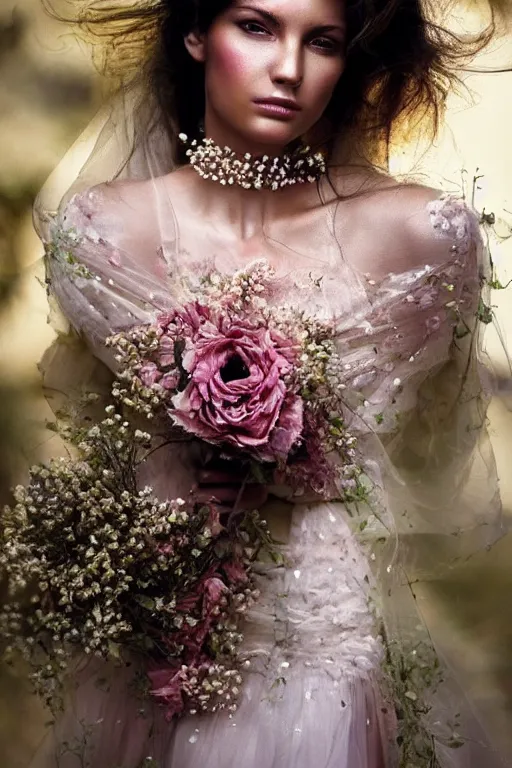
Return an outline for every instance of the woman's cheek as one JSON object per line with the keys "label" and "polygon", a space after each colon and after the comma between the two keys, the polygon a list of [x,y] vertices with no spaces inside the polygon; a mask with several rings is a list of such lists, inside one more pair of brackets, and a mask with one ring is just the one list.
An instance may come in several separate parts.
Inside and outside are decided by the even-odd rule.
{"label": "woman's cheek", "polygon": [[226,90],[230,87],[239,85],[245,87],[251,80],[254,76],[255,72],[254,63],[254,52],[252,52],[250,46],[241,45],[239,40],[235,41],[229,39],[219,41],[215,51],[215,59],[214,66],[217,73],[218,79]]}

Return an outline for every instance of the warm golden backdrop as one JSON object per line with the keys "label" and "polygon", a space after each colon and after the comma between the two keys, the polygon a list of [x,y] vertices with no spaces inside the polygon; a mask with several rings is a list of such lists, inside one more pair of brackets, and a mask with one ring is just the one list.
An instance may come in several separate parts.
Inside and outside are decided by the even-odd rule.
{"label": "warm golden backdrop", "polygon": [[[37,362],[53,335],[46,321],[46,304],[41,284],[41,248],[31,225],[31,207],[35,193],[98,107],[107,88],[93,68],[86,46],[78,44],[67,28],[50,19],[44,12],[42,0],[0,0],[0,501],[5,500],[7,486],[26,462],[46,453],[47,444],[39,424],[45,417],[45,407],[37,391]],[[504,238],[512,226],[512,71],[493,74],[467,74],[466,83],[473,93],[473,103],[454,94],[450,99],[446,129],[421,168],[436,184],[441,180],[456,190],[464,179],[470,197],[473,176],[480,176],[474,205],[497,216],[496,232]],[[492,717],[499,732],[512,732],[512,620],[510,616],[510,595],[512,591],[512,541],[509,537],[493,551],[437,587],[437,598],[431,601],[431,613],[450,617],[452,642],[466,658],[483,698],[500,705]],[[0,677],[2,690],[0,710],[0,768],[23,768],[30,744],[37,742],[43,717],[36,703],[24,694],[21,685],[4,671]],[[512,518],[512,410],[512,396],[495,400],[490,410],[491,431],[497,457],[505,507]],[[512,66],[512,26],[487,53],[480,56],[475,67]],[[493,302],[508,344],[512,350],[512,289],[494,294]],[[485,0],[468,0],[451,19],[456,28],[482,25]],[[501,242],[493,236],[492,249],[503,283],[512,278],[512,238]],[[496,334],[489,339],[491,352],[505,383],[511,375]],[[398,151],[392,162],[395,171],[410,167],[410,155]],[[497,0],[497,6],[512,18],[512,0]]]}

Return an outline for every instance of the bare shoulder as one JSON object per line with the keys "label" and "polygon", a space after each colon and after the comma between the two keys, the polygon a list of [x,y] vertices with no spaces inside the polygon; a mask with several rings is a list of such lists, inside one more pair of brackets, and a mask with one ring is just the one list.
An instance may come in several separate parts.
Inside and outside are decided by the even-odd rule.
{"label": "bare shoulder", "polygon": [[364,272],[372,272],[379,278],[391,273],[401,273],[428,265],[434,266],[447,263],[455,258],[456,251],[461,255],[468,254],[479,237],[478,216],[462,199],[448,195],[436,188],[418,184],[393,182],[389,178],[386,182],[379,180],[367,194],[359,196],[339,206],[338,234],[342,243],[348,231],[354,233],[352,240],[360,243],[357,254],[361,253],[362,264],[353,264]]}
{"label": "bare shoulder", "polygon": [[96,185],[76,195],[70,202],[64,214],[76,219],[78,225],[89,226],[101,237],[121,248],[128,244],[132,247],[140,243],[148,244],[158,233],[158,207],[155,203],[158,194],[156,180],[122,180]]}
{"label": "bare shoulder", "polygon": [[432,266],[447,264],[457,259],[471,270],[477,261],[474,257],[481,237],[478,214],[460,197],[446,193],[434,188],[418,185],[402,185],[397,193],[396,204],[398,219],[398,229],[403,240],[403,252],[406,258],[405,269],[412,268],[428,263]]}

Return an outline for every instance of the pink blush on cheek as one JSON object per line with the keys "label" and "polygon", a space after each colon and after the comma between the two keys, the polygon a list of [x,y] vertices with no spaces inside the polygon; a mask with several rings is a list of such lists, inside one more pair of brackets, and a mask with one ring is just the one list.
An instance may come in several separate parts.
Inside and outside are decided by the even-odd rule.
{"label": "pink blush on cheek", "polygon": [[254,54],[229,40],[221,40],[215,47],[215,67],[218,73],[222,77],[226,77],[227,81],[250,78],[255,74],[254,69]]}

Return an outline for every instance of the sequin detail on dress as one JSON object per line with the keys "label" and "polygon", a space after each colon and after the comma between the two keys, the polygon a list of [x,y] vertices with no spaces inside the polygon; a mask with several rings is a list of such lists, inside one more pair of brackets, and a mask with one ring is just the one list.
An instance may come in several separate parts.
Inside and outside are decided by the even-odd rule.
{"label": "sequin detail on dress", "polygon": [[[80,733],[80,719],[93,723],[89,760],[93,768],[137,768],[150,753],[162,768],[378,768],[398,766],[394,703],[384,679],[388,648],[410,649],[421,634],[421,623],[404,574],[439,573],[443,567],[489,543],[497,531],[494,477],[489,471],[481,444],[481,381],[474,354],[481,279],[481,245],[476,217],[461,201],[445,195],[427,206],[425,232],[435,233],[437,259],[383,279],[356,280],[345,263],[326,263],[322,279],[310,279],[311,270],[294,265],[276,281],[275,302],[283,298],[306,311],[335,319],[338,329],[337,344],[342,360],[336,375],[347,394],[346,418],[364,446],[368,479],[374,493],[375,506],[348,509],[334,498],[327,503],[293,499],[290,538],[283,548],[284,564],[261,564],[258,579],[263,598],[248,614],[245,645],[248,679],[238,713],[166,723],[154,712],[142,720],[125,696],[120,674],[109,670],[110,692],[98,692],[91,677],[82,676],[71,709],[53,734],[61,740]],[[48,278],[65,314],[102,355],[101,340],[116,330],[148,320],[180,298],[186,284],[187,264],[167,249],[168,282],[130,247],[119,250],[111,220],[102,225],[99,192],[73,198],[48,250]],[[154,456],[140,478],[159,492],[173,497],[188,468],[185,453]],[[431,743],[450,741],[451,694],[441,685],[432,700]],[[491,766],[492,758],[473,741],[456,750],[439,750],[441,768],[466,768],[470,764]],[[196,278],[200,259],[214,261],[212,254],[202,253],[189,262]],[[404,706],[414,713],[414,691],[405,689]],[[379,636],[381,615],[387,621],[387,646]],[[471,468],[476,471],[478,494],[469,478]],[[77,263],[89,271],[90,278],[77,274]],[[42,757],[34,762],[34,768],[51,765]],[[66,757],[61,768],[75,768]]]}

